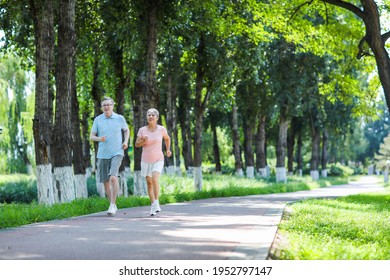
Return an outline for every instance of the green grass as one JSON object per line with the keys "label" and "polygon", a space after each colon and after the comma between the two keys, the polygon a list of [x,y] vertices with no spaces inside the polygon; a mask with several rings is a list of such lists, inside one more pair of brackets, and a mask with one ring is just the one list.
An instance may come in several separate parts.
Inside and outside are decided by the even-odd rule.
{"label": "green grass", "polygon": [[[161,190],[160,203],[163,204],[180,202],[217,197],[240,196],[275,193],[290,192],[313,189],[331,185],[346,184],[349,179],[343,178],[325,178],[318,181],[314,181],[309,177],[290,177],[288,183],[277,183],[272,179],[267,180],[242,178],[226,175],[205,175],[203,178],[203,191],[194,191],[194,182],[192,178],[181,177],[162,175],[160,179]],[[0,228],[10,228],[33,223],[66,218],[94,213],[107,210],[108,202],[106,199],[98,197],[91,197],[87,199],[78,199],[68,203],[55,204],[51,206],[40,205],[36,202],[28,203],[8,203],[0,204]],[[128,196],[130,197],[119,197],[117,201],[118,208],[125,208],[141,206],[145,206],[150,204],[148,197]]]}
{"label": "green grass", "polygon": [[387,188],[385,192],[355,195],[334,199],[322,199],[306,200],[289,205],[286,210],[286,214],[279,226],[279,237],[282,241],[278,243],[277,248],[274,253],[274,258],[288,260],[390,260],[390,192]]}

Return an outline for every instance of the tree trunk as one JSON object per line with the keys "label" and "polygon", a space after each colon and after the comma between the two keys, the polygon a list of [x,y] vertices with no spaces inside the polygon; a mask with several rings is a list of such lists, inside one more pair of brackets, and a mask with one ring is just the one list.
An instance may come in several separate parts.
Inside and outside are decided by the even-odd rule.
{"label": "tree trunk", "polygon": [[83,110],[81,123],[82,137],[83,146],[82,153],[83,164],[86,170],[86,177],[88,178],[90,177],[92,172],[91,159],[91,147],[89,139],[89,133],[88,120],[90,116],[88,110]]}
{"label": "tree trunk", "polygon": [[[94,118],[101,114],[101,107],[102,91],[101,86],[99,81],[100,73],[99,62],[99,58],[96,54],[94,58],[93,71],[93,78],[91,91],[91,95],[93,100],[94,106]],[[103,183],[99,182],[98,177],[99,179],[99,171],[97,168],[97,160],[96,160],[98,148],[98,142],[93,142],[94,148],[93,162],[93,166],[92,171],[96,172],[95,173],[96,183],[96,189],[100,196],[101,197],[106,197]],[[95,50],[95,53],[98,53],[98,50]],[[88,137],[89,140],[89,134]]]}
{"label": "tree trunk", "polygon": [[303,145],[302,134],[302,130],[299,130],[298,134],[297,145],[297,172],[299,176],[302,176],[303,170],[303,162],[302,149]]}
{"label": "tree trunk", "polygon": [[232,128],[233,148],[233,153],[235,160],[235,170],[237,175],[239,176],[243,176],[242,161],[240,149],[240,140],[238,128],[238,109],[237,105],[233,104],[232,115]]}
{"label": "tree trunk", "polygon": [[[124,73],[123,58],[123,51],[121,47],[117,45],[113,45],[109,47],[110,51],[110,55],[113,62],[114,68],[115,80],[117,81],[116,86],[115,94],[116,104],[116,112],[123,116],[127,119],[125,111],[125,97],[124,92],[128,85],[128,82],[126,78]],[[128,192],[127,179],[130,174],[130,159],[128,153],[128,147],[124,152],[124,156],[121,165],[119,169],[119,191],[118,195],[128,196]],[[122,131],[122,137],[124,141],[124,135]]]}
{"label": "tree trunk", "polygon": [[[168,66],[167,81],[167,104],[166,102],[167,110],[166,119],[168,134],[174,136],[174,130],[176,125],[175,112],[176,97],[174,92],[172,68]],[[171,145],[172,155],[171,157],[165,157],[165,162],[167,173],[171,175],[175,173],[175,147],[176,145],[174,137],[172,137]]]}
{"label": "tree trunk", "polygon": [[311,126],[311,131],[312,143],[311,154],[312,152],[310,163],[310,173],[313,180],[318,180],[319,178],[319,173],[318,169],[319,163],[320,143],[320,130],[318,126],[312,121]]}
{"label": "tree trunk", "polygon": [[185,168],[187,176],[193,176],[191,172],[193,169],[192,143],[191,129],[192,125],[191,120],[192,120],[190,108],[191,108],[191,95],[189,77],[185,72],[180,77],[178,84],[178,101],[177,116],[180,124],[181,132],[181,136],[182,148],[181,150]]}
{"label": "tree trunk", "polygon": [[147,38],[146,61],[146,94],[147,100],[149,104],[146,109],[146,110],[152,107],[155,108],[159,108],[159,93],[157,87],[157,80],[156,76],[157,68],[157,44],[158,22],[157,12],[159,8],[161,1],[151,0],[143,0],[146,8],[146,15],[147,21],[146,25],[147,31]]}
{"label": "tree trunk", "polygon": [[[172,134],[173,134],[174,151],[175,161],[175,171],[176,175],[180,176],[182,175],[181,170],[180,148],[179,145],[179,135],[177,123],[177,113],[176,106],[174,106],[174,113],[172,113],[174,119],[175,119],[174,123],[175,123]],[[176,97],[176,92],[175,95]]]}
{"label": "tree trunk", "polygon": [[205,111],[208,100],[209,99],[210,91],[208,90],[202,101],[203,81],[205,77],[206,55],[205,34],[201,33],[200,40],[197,49],[197,62],[196,71],[195,94],[195,121],[194,162],[194,169],[195,189],[201,192],[202,188],[202,151],[201,149],[202,143],[203,115]]}
{"label": "tree trunk", "polygon": [[134,91],[132,95],[133,105],[133,112],[134,120],[133,118],[134,132],[133,144],[134,150],[134,195],[142,196],[147,194],[146,188],[146,184],[145,179],[141,177],[141,166],[142,148],[136,148],[135,144],[138,131],[141,127],[146,125],[146,111],[143,97],[146,91],[146,87],[145,83],[140,76],[134,81],[135,86]]}
{"label": "tree trunk", "polygon": [[211,125],[213,136],[213,149],[215,165],[215,172],[219,174],[221,174],[222,173],[220,157],[219,147],[218,142],[217,131],[216,126],[214,122],[212,122]]}
{"label": "tree trunk", "polygon": [[322,139],[322,170],[321,172],[323,177],[327,177],[327,160],[328,156],[327,152],[328,134],[326,128],[324,128]]}
{"label": "tree trunk", "polygon": [[52,109],[49,87],[50,67],[52,63],[50,60],[54,44],[54,35],[53,9],[52,2],[43,0],[30,0],[31,12],[33,16],[36,52],[35,57],[36,72],[35,103],[35,110],[33,122],[33,130],[35,147],[36,171],[38,194],[38,203],[50,205],[55,203],[52,175],[51,155],[52,131]]}
{"label": "tree trunk", "polygon": [[260,114],[258,121],[256,139],[256,145],[255,143],[256,151],[256,171],[259,173],[260,177],[265,178],[267,177],[266,166],[266,154],[265,150],[266,146],[266,133],[265,129],[266,123],[266,116]]}
{"label": "tree trunk", "polygon": [[172,158],[174,158],[175,169],[175,173],[179,176],[181,176],[181,165],[179,141],[178,122],[178,110],[177,106],[178,92],[178,87],[180,86],[178,83],[178,78],[174,78],[184,75],[181,70],[180,52],[176,47],[174,51],[173,50],[171,65],[172,63],[171,80],[172,87],[171,92],[171,111],[168,110],[168,114],[170,114],[172,128],[171,131],[171,137],[172,141],[171,144],[171,148],[173,153]]}
{"label": "tree trunk", "polygon": [[279,123],[279,131],[278,142],[276,152],[277,161],[276,164],[276,180],[277,182],[281,182],[281,181],[285,182],[287,181],[285,164],[285,157],[287,142],[287,134],[289,122],[287,118],[287,117],[284,116],[283,112],[281,112]]}
{"label": "tree trunk", "polygon": [[60,202],[68,202],[75,199],[74,181],[72,165],[72,132],[71,113],[76,114],[71,107],[72,85],[72,72],[75,70],[73,66],[75,53],[75,0],[64,0],[59,2],[58,50],[58,54],[56,76],[56,111],[54,133],[53,137],[54,167],[54,177],[56,189],[58,192],[58,198]]}
{"label": "tree trunk", "polygon": [[[289,131],[288,129],[287,148],[287,155],[288,169],[288,173],[289,175],[293,175],[294,169],[293,170],[294,156],[295,137],[295,132],[293,123],[290,127]],[[292,123],[294,122],[294,118],[293,117]]]}
{"label": "tree trunk", "polygon": [[244,129],[244,153],[246,169],[246,177],[249,178],[254,178],[254,162],[253,141],[253,134],[252,127],[248,124],[246,120],[245,119],[243,123]]}
{"label": "tree trunk", "polygon": [[83,157],[84,153],[83,148],[83,143],[81,135],[81,121],[79,115],[79,103],[77,97],[76,80],[76,76],[75,61],[73,61],[72,79],[71,94],[71,100],[73,111],[72,117],[73,143],[73,168],[75,183],[75,194],[76,198],[87,198],[88,196],[87,181],[85,163]]}

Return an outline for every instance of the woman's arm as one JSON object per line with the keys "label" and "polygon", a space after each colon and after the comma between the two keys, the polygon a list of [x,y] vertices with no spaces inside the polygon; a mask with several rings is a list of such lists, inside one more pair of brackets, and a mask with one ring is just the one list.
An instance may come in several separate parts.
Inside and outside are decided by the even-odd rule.
{"label": "woman's arm", "polygon": [[171,140],[168,134],[167,133],[164,137],[166,149],[166,153],[167,157],[170,157],[172,154],[170,149],[171,141]]}
{"label": "woman's arm", "polygon": [[135,147],[140,148],[138,147],[142,147],[146,143],[148,139],[147,135],[143,136],[137,136],[135,144]]}

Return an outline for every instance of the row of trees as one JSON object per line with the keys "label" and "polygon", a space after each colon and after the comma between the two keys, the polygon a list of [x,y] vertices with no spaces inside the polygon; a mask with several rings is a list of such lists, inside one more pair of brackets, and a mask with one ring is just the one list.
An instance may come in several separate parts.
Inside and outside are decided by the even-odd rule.
{"label": "row of trees", "polygon": [[[311,153],[310,166],[313,178],[317,178],[321,158],[324,173],[329,154],[336,160],[337,153],[342,154],[343,139],[354,124],[353,118],[360,115],[370,115],[370,103],[376,98],[379,81],[369,76],[377,64],[381,82],[387,94],[380,62],[372,59],[356,60],[354,55],[365,28],[356,17],[340,11],[332,5],[314,6],[313,1],[284,1],[285,6],[264,1],[227,1],[109,0],[103,1],[47,0],[2,1],[0,9],[5,50],[21,57],[26,67],[35,70],[35,104],[33,122],[34,144],[39,201],[50,204],[59,201],[68,201],[85,194],[85,173],[91,164],[89,134],[91,119],[100,113],[100,101],[103,95],[110,95],[117,101],[116,111],[125,116],[133,128],[133,136],[145,122],[145,111],[152,106],[160,109],[173,140],[174,156],[166,165],[179,169],[181,157],[187,170],[193,172],[196,190],[202,189],[202,134],[208,124],[214,136],[214,158],[217,172],[220,168],[216,127],[230,127],[236,173],[243,173],[244,161],[247,176],[253,176],[255,171],[267,177],[267,146],[275,144],[277,180],[286,181],[286,157],[288,171],[292,173],[294,160],[298,170],[302,170],[305,141],[309,140]],[[134,149],[134,190],[139,191],[143,181],[139,177],[141,149]],[[364,20],[366,33],[365,40],[376,56],[385,54],[376,52],[368,27],[372,21]],[[363,11],[378,11],[374,1],[362,1],[362,7],[352,6]],[[329,3],[344,6],[345,1],[315,1]],[[130,167],[130,157],[125,157],[124,166]]]}

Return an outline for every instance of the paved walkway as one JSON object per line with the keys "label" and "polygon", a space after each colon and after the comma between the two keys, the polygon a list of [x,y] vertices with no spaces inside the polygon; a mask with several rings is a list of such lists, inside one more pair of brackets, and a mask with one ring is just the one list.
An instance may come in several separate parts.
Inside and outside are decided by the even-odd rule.
{"label": "paved walkway", "polygon": [[326,197],[336,197],[359,193],[379,191],[384,189],[375,177],[364,177],[361,181],[339,186],[335,186],[309,191],[302,191],[290,193],[209,199],[166,205],[162,205],[162,212],[155,217],[148,217],[149,207],[142,207],[119,209],[114,217],[107,216],[105,212],[67,219],[35,224],[7,230],[0,230],[0,259],[7,260],[110,260],[222,260],[226,259],[247,260],[253,259],[265,260],[271,246],[286,203],[309,198]]}

